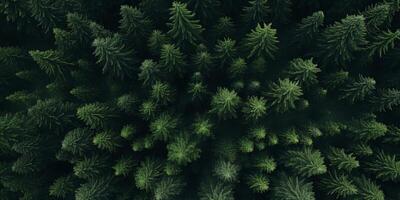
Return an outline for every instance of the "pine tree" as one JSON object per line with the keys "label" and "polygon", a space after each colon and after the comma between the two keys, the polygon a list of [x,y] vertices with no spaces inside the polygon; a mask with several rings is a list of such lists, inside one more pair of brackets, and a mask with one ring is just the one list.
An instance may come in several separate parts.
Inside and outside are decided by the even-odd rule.
{"label": "pine tree", "polygon": [[156,185],[154,191],[154,199],[157,200],[165,200],[172,199],[180,194],[184,185],[185,185],[181,179],[182,178],[168,177],[163,177]]}
{"label": "pine tree", "polygon": [[107,122],[111,119],[116,117],[115,111],[111,108],[104,104],[98,103],[90,103],[92,104],[87,104],[77,109],[77,117],[81,120],[87,125],[91,127],[92,128],[96,128],[105,127]]}
{"label": "pine tree", "polygon": [[63,140],[61,145],[61,149],[64,151],[70,152],[73,154],[79,155],[83,155],[89,150],[91,150],[92,146],[92,138],[94,134],[89,129],[85,128],[77,128],[68,132],[65,136]]}
{"label": "pine tree", "polygon": [[152,27],[151,22],[141,11],[141,10],[135,7],[128,6],[126,5],[122,5],[120,9],[120,14],[122,17],[120,21],[119,20],[120,25],[120,29],[130,37],[137,38],[147,37],[148,33],[149,34]]}
{"label": "pine tree", "polygon": [[171,115],[172,114],[165,113],[160,115],[155,119],[155,120],[151,122],[150,127],[150,132],[151,132],[154,139],[159,140],[167,141],[168,139],[172,137],[171,133],[172,134],[175,133],[178,123],[178,119]]}
{"label": "pine tree", "polygon": [[168,83],[165,83],[157,81],[152,87],[151,90],[150,94],[151,98],[153,98],[156,103],[165,104],[169,103],[173,101],[174,93],[174,91]]}
{"label": "pine tree", "polygon": [[293,177],[285,175],[280,175],[279,179],[278,180],[274,185],[272,188],[272,197],[277,200],[315,200],[312,183],[306,181],[298,177]]}
{"label": "pine tree", "polygon": [[242,111],[246,116],[244,117],[250,120],[256,120],[264,116],[265,115],[267,110],[266,101],[263,97],[259,97],[251,96],[245,104]]}
{"label": "pine tree", "polygon": [[111,194],[110,188],[112,183],[112,178],[108,177],[103,177],[96,179],[92,179],[87,182],[83,184],[76,190],[75,195],[75,199],[78,200],[105,200],[110,198]]}
{"label": "pine tree", "polygon": [[243,8],[243,17],[245,22],[250,23],[258,24],[259,23],[265,22],[267,19],[269,11],[268,1],[266,0],[251,0],[250,2],[249,0],[249,5]]}
{"label": "pine tree", "polygon": [[366,31],[365,18],[360,15],[351,15],[346,17],[339,22],[335,22],[332,26],[326,28],[322,34],[322,38],[320,41],[320,52],[322,57],[325,62],[333,62],[337,63],[342,64],[353,59],[355,53],[363,49],[366,44]]}
{"label": "pine tree", "polygon": [[69,175],[69,176],[60,177],[56,179],[50,187],[49,190],[49,195],[58,198],[63,198],[72,197],[73,194],[77,183],[73,176]]}
{"label": "pine tree", "polygon": [[392,16],[390,5],[386,3],[382,3],[384,4],[379,4],[371,6],[370,6],[362,13],[366,20],[366,25],[369,30],[379,30],[379,29],[382,25],[390,23]]}
{"label": "pine tree", "polygon": [[265,94],[271,98],[271,106],[275,107],[275,110],[279,112],[285,112],[291,109],[295,108],[295,103],[303,94],[301,87],[298,84],[298,82],[294,82],[289,80],[290,79],[282,79],[284,80],[279,79],[277,83],[273,83],[270,87],[270,91]]}
{"label": "pine tree", "polygon": [[399,180],[400,176],[400,162],[396,157],[395,155],[389,155],[381,151],[379,152],[378,152],[375,158],[367,164],[367,169],[375,174],[376,174],[377,178],[381,179],[385,181],[392,180],[392,181],[397,180]]}
{"label": "pine tree", "polygon": [[264,24],[258,24],[256,28],[246,35],[245,42],[245,48],[247,48],[249,53],[248,58],[253,57],[259,57],[261,56],[265,58],[274,58],[274,54],[278,49],[277,44],[278,42],[276,34],[276,29],[272,29],[272,24],[268,24],[262,23]]}
{"label": "pine tree", "polygon": [[295,58],[297,59],[292,60],[289,65],[289,70],[288,68],[287,73],[291,79],[300,82],[301,84],[308,85],[314,84],[318,82],[317,77],[317,73],[321,72],[321,71],[317,66],[317,65],[313,63],[313,58],[305,60],[300,58]]}
{"label": "pine tree", "polygon": [[298,24],[296,29],[295,32],[295,40],[300,43],[304,45],[307,41],[311,41],[315,39],[317,39],[316,38],[320,32],[324,22],[325,18],[324,12],[322,11],[318,11],[316,12],[315,12],[310,16],[303,18],[299,24]]}
{"label": "pine tree", "polygon": [[197,147],[196,143],[190,140],[189,136],[183,133],[183,134],[176,136],[174,140],[172,142],[167,145],[168,155],[168,157],[167,155],[169,161],[175,162],[180,165],[185,165],[199,158],[201,150]]}
{"label": "pine tree", "polygon": [[161,50],[162,46],[169,43],[170,42],[168,37],[162,32],[158,30],[153,30],[148,39],[148,45],[147,43],[150,52],[155,55],[159,55]]}
{"label": "pine tree", "polygon": [[221,65],[226,64],[224,63],[229,63],[235,58],[237,54],[236,41],[230,38],[225,38],[222,40],[218,40],[216,45],[215,48],[215,57],[220,61]]}
{"label": "pine tree", "polygon": [[208,181],[208,182],[201,184],[200,189],[198,195],[200,200],[216,200],[214,199],[223,200],[234,200],[232,188],[228,185],[215,181]]}
{"label": "pine tree", "polygon": [[378,34],[368,46],[370,56],[373,56],[377,54],[381,57],[386,54],[387,51],[394,48],[395,44],[396,41],[400,39],[400,30],[396,30],[395,32],[388,30],[389,31],[384,31]]}
{"label": "pine tree", "polygon": [[358,161],[356,159],[351,153],[349,154],[345,154],[347,153],[343,150],[345,149],[335,148],[331,148],[329,153],[327,157],[330,162],[335,168],[339,170],[343,170],[350,171],[360,166]]}
{"label": "pine tree", "polygon": [[269,180],[265,175],[261,174],[253,174],[255,175],[250,175],[248,179],[248,184],[249,186],[254,192],[259,193],[263,193],[269,190]]}
{"label": "pine tree", "polygon": [[107,162],[105,158],[101,157],[99,156],[101,155],[95,155],[90,157],[86,157],[76,163],[73,168],[74,174],[75,175],[80,178],[86,179],[90,179],[95,178],[104,173],[104,169],[105,170],[107,166]]}
{"label": "pine tree", "polygon": [[168,23],[169,27],[171,28],[168,32],[172,39],[178,42],[177,44],[182,47],[186,45],[193,45],[201,39],[201,34],[203,30],[202,26],[200,25],[198,20],[194,19],[195,15],[191,11],[187,9],[187,4],[178,2],[173,2],[172,7],[170,10],[170,23]]}
{"label": "pine tree", "polygon": [[374,100],[373,101],[376,106],[377,110],[382,111],[391,110],[399,105],[400,105],[400,91],[396,89],[382,89],[384,90],[380,91],[378,96],[374,98]]}
{"label": "pine tree", "polygon": [[284,165],[287,167],[291,168],[296,174],[308,177],[315,175],[318,175],[326,173],[327,169],[324,162],[324,159],[319,151],[315,150],[312,149],[307,147],[300,150],[294,151],[296,150],[291,150],[287,152],[284,159],[285,161]]}
{"label": "pine tree", "polygon": [[385,198],[385,196],[383,192],[377,184],[364,176],[360,176],[362,177],[356,179],[355,182],[359,192],[358,193],[357,197],[363,199],[378,200],[384,200]]}
{"label": "pine tree", "polygon": [[374,140],[385,135],[387,133],[388,129],[386,125],[382,123],[378,122],[374,120],[369,120],[362,119],[358,120],[355,120],[351,122],[349,127],[347,128],[352,132],[354,133],[351,135],[357,139],[365,141]]}
{"label": "pine tree", "polygon": [[185,71],[184,66],[185,68],[186,63],[184,59],[184,56],[181,51],[180,48],[172,44],[166,44],[162,46],[160,60],[160,64],[164,67],[167,72],[171,72],[181,74]]}
{"label": "pine tree", "polygon": [[240,102],[240,98],[235,91],[229,90],[225,88],[218,88],[217,93],[212,97],[211,106],[211,112],[216,113],[219,117],[223,119],[227,119],[236,117],[236,113],[238,109]]}
{"label": "pine tree", "polygon": [[68,68],[66,67],[69,67],[73,65],[73,64],[63,60],[61,55],[59,52],[52,50],[42,51],[36,50],[34,51],[30,51],[29,53],[34,61],[35,61],[44,72],[51,76],[64,78],[66,72]]}
{"label": "pine tree", "polygon": [[343,96],[342,94],[341,99],[346,99],[353,103],[358,101],[362,101],[363,100],[370,95],[375,88],[376,81],[372,78],[359,75],[359,77],[355,80],[348,84],[347,85],[342,91],[343,91]]}
{"label": "pine tree", "polygon": [[146,158],[146,159],[142,161],[137,169],[135,176],[135,183],[137,188],[141,190],[149,190],[154,187],[161,174],[161,170],[162,166],[159,161],[156,160],[151,158]]}
{"label": "pine tree", "polygon": [[92,44],[95,49],[94,54],[97,59],[97,63],[101,63],[103,66],[103,73],[111,73],[111,75],[115,76],[122,79],[131,76],[132,65],[134,64],[133,54],[134,54],[133,50],[127,49],[123,43],[122,43],[121,39],[117,34],[112,37],[100,38],[96,38]]}
{"label": "pine tree", "polygon": [[114,173],[117,176],[127,176],[134,171],[133,170],[133,169],[137,164],[133,158],[132,157],[124,156],[117,160],[114,166],[113,165]]}
{"label": "pine tree", "polygon": [[335,172],[333,173],[329,173],[329,176],[323,179],[322,178],[321,185],[323,186],[324,190],[326,190],[328,195],[334,196],[338,199],[343,198],[347,198],[354,195],[358,194],[358,190],[356,186],[353,182],[349,177],[345,175],[340,175]]}
{"label": "pine tree", "polygon": [[216,162],[213,172],[220,180],[227,182],[233,182],[237,180],[238,179],[239,167],[234,163],[228,161],[220,160]]}
{"label": "pine tree", "polygon": [[97,146],[99,149],[106,150],[110,152],[114,152],[118,149],[117,148],[121,147],[121,139],[119,136],[119,135],[112,131],[107,130],[96,134],[93,138],[93,144]]}
{"label": "pine tree", "polygon": [[39,25],[43,27],[45,31],[48,31],[52,29],[59,21],[59,16],[61,11],[60,8],[56,7],[54,2],[52,2],[48,0],[31,0],[30,3],[30,10],[33,17],[38,21]]}

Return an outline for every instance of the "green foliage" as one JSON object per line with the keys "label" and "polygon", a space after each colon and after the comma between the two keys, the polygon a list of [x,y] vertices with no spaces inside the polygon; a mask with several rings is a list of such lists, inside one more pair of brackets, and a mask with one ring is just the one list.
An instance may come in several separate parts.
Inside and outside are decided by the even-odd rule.
{"label": "green foliage", "polygon": [[380,58],[381,57],[386,54],[389,50],[394,48],[395,46],[395,42],[400,39],[400,30],[396,30],[395,32],[388,30],[389,31],[384,31],[378,34],[368,46],[369,51],[369,55],[372,56],[378,54]]}
{"label": "green foliage", "polygon": [[79,161],[74,165],[73,170],[75,175],[80,178],[89,179],[97,177],[102,174],[104,170],[106,167],[106,159],[99,156],[99,155],[95,155],[90,157],[85,157],[85,158]]}
{"label": "green foliage", "polygon": [[345,149],[336,148],[332,148],[331,147],[330,152],[327,157],[330,162],[335,168],[339,170],[343,170],[350,171],[360,166],[358,161],[356,159],[351,153],[349,154],[348,154],[343,150]]}
{"label": "green foliage", "polygon": [[234,200],[232,188],[229,186],[220,182],[214,181],[209,181],[211,182],[201,184],[198,196],[200,200]]}
{"label": "green foliage", "polygon": [[259,174],[253,174],[255,175],[250,175],[248,179],[248,184],[249,186],[254,192],[259,193],[263,193],[269,190],[269,180],[265,175]]}
{"label": "green foliage", "polygon": [[333,62],[337,63],[342,64],[349,61],[353,59],[355,53],[361,50],[367,43],[366,39],[366,35],[367,31],[365,23],[365,18],[361,15],[349,15],[343,19],[339,22],[336,22],[331,26],[325,29],[325,30],[322,34],[322,38],[319,44],[321,53],[325,62]]}
{"label": "green foliage", "polygon": [[173,117],[172,115],[166,113],[159,115],[150,125],[150,130],[152,134],[153,137],[157,140],[161,140],[165,141],[172,137],[171,133],[172,134],[175,133],[178,123],[178,119]]}
{"label": "green foliage", "polygon": [[250,2],[249,0],[249,5],[243,8],[243,17],[246,22],[256,24],[261,23],[267,20],[268,14],[269,9],[268,0],[251,0]]}
{"label": "green foliage", "polygon": [[223,200],[244,199],[299,200],[332,199],[355,200],[395,200],[400,198],[400,164],[398,147],[400,143],[399,114],[400,97],[399,20],[400,0],[339,0],[335,1],[319,0],[152,0],[124,1],[84,0],[0,0],[0,157],[0,200],[41,200],[59,199],[96,200],[167,200],[178,199]]}
{"label": "green foliage", "polygon": [[325,19],[325,15],[324,15],[323,11],[319,11],[315,12],[310,16],[303,18],[299,24],[298,24],[296,29],[295,32],[295,37],[296,41],[303,44],[307,42],[308,41],[315,39],[321,30],[322,27]]}
{"label": "green foliage", "polygon": [[385,198],[385,196],[383,192],[377,184],[364,176],[361,177],[356,179],[355,182],[359,191],[357,196],[362,199],[375,200],[384,200]]}
{"label": "green foliage", "polygon": [[240,99],[236,92],[225,88],[218,88],[217,93],[212,97],[211,106],[211,110],[212,112],[217,114],[218,116],[219,117],[223,119],[227,119],[236,117],[236,113],[238,109],[241,100]]}
{"label": "green foliage", "polygon": [[89,129],[85,128],[77,128],[68,132],[65,136],[63,140],[61,145],[61,149],[64,151],[71,152],[69,153],[80,155],[84,155],[85,152],[91,149],[92,140],[93,134]]}
{"label": "green foliage", "polygon": [[181,179],[180,178],[168,177],[164,177],[159,181],[155,187],[154,192],[154,199],[157,200],[163,200],[174,199],[174,197],[180,194],[183,186],[185,185]]}
{"label": "green foliage", "polygon": [[69,66],[74,65],[62,59],[62,57],[60,53],[56,51],[52,50],[42,51],[37,50],[33,51],[29,51],[29,53],[34,61],[35,61],[44,72],[51,76],[55,77],[59,77],[63,78],[65,76],[66,70],[66,66]]}
{"label": "green foliage", "polygon": [[239,171],[239,166],[238,166],[235,164],[228,161],[219,160],[215,165],[213,170],[215,174],[220,180],[228,182],[232,182],[237,180]]}
{"label": "green foliage", "polygon": [[374,120],[357,120],[352,122],[350,127],[348,128],[353,132],[352,136],[360,140],[368,141],[370,140],[374,140],[385,135],[388,130],[387,126],[385,124],[378,122]]}
{"label": "green foliage", "polygon": [[192,162],[200,157],[200,153],[201,151],[194,142],[190,140],[189,136],[184,134],[175,137],[175,139],[168,144],[167,147],[168,154],[167,156],[168,160],[176,163],[180,165],[185,165]]}
{"label": "green foliage", "polygon": [[291,150],[287,152],[284,159],[285,161],[284,165],[287,167],[291,168],[294,172],[300,175],[308,177],[322,174],[326,173],[327,169],[326,165],[325,167],[324,159],[319,151],[318,151],[307,147],[300,150]]}
{"label": "green foliage", "polygon": [[172,44],[164,44],[161,49],[160,64],[164,67],[167,72],[172,72],[180,74],[184,71],[184,66],[186,65],[183,54],[181,52],[180,48]]}
{"label": "green foliage", "polygon": [[64,198],[64,199],[71,196],[73,193],[75,188],[76,182],[72,176],[63,176],[65,177],[60,177],[55,180],[51,186],[50,185],[49,192],[50,196],[53,196],[57,198]]}
{"label": "green foliage", "polygon": [[113,167],[114,171],[114,174],[117,176],[127,176],[134,171],[133,170],[133,169],[136,165],[136,163],[134,159],[130,157],[121,157],[115,164]]}
{"label": "green foliage", "polygon": [[291,109],[295,108],[295,102],[301,98],[299,97],[303,95],[303,93],[301,88],[298,84],[298,82],[294,82],[288,79],[282,79],[284,80],[279,79],[278,82],[272,83],[269,90],[270,91],[265,94],[271,98],[271,106],[274,107],[277,112],[285,112]]}
{"label": "green foliage", "polygon": [[106,150],[112,152],[116,151],[117,149],[117,148],[121,147],[121,144],[119,135],[112,131],[107,130],[109,131],[104,131],[97,134],[93,137],[93,144],[97,146],[99,149]]}
{"label": "green foliage", "polygon": [[398,107],[396,106],[400,105],[400,91],[397,89],[385,89],[381,91],[380,91],[379,95],[374,99],[374,104],[376,104],[377,109],[380,111],[392,110],[394,106],[395,107]]}
{"label": "green foliage", "polygon": [[367,77],[365,77],[361,75],[359,75],[359,77],[355,80],[345,86],[342,91],[343,91],[342,99],[347,99],[351,102],[353,103],[357,101],[361,101],[365,99],[375,88],[376,82],[373,78]]}
{"label": "green foliage", "polygon": [[178,42],[178,45],[183,46],[188,45],[188,44],[192,45],[199,41],[201,33],[203,30],[202,26],[199,24],[199,20],[195,20],[195,15],[189,10],[187,8],[187,4],[174,1],[170,10],[170,23],[168,23],[171,29],[168,32],[172,39]]}
{"label": "green foliage", "polygon": [[143,161],[140,164],[135,174],[135,183],[137,188],[141,190],[149,190],[155,186],[155,181],[159,178],[161,174],[161,170],[162,166],[159,161],[158,161],[154,159],[148,158]]}
{"label": "green foliage", "polygon": [[143,82],[144,85],[151,85],[155,83],[159,75],[160,71],[159,66],[157,63],[150,59],[148,59],[143,61],[140,67],[140,72],[138,75],[139,80]]}
{"label": "green foliage", "polygon": [[249,33],[247,35],[245,39],[245,46],[249,51],[249,53],[248,58],[253,57],[257,57],[261,56],[267,58],[274,58],[274,54],[278,49],[277,45],[278,41],[276,35],[276,29],[271,28],[272,24],[268,24],[268,25],[264,23],[265,24],[258,24],[256,28],[254,29]]}
{"label": "green foliage", "polygon": [[376,174],[377,178],[387,181],[388,180],[399,180],[400,176],[400,162],[396,157],[395,155],[388,155],[381,151],[380,153],[379,151],[374,159],[375,160],[369,161],[367,169],[370,171]]}
{"label": "green foliage", "polygon": [[313,63],[313,58],[305,60],[300,58],[298,58],[291,61],[287,73],[291,79],[300,82],[301,84],[308,85],[314,84],[318,82],[317,77],[317,73],[321,72],[321,71],[317,66],[317,65]]}
{"label": "green foliage", "polygon": [[245,104],[242,111],[246,116],[247,119],[252,120],[257,120],[257,119],[262,117],[266,114],[267,110],[266,100],[262,97],[257,97],[251,96]]}
{"label": "green foliage", "polygon": [[220,60],[221,64],[228,63],[232,61],[233,59],[237,54],[236,41],[230,38],[227,37],[222,40],[218,40],[216,45],[215,48],[215,57]]}
{"label": "green foliage", "polygon": [[93,47],[95,47],[94,55],[95,55],[97,59],[97,63],[101,63],[103,66],[103,70],[102,68],[103,73],[109,73],[112,75],[122,79],[131,76],[131,70],[132,66],[135,62],[133,57],[134,51],[127,48],[122,42],[119,36],[116,35],[112,37],[100,38],[96,38],[93,42]]}
{"label": "green foliage", "polygon": [[111,178],[107,177],[101,177],[103,178],[89,180],[88,182],[83,184],[76,190],[75,195],[75,199],[78,200],[104,200],[108,199],[111,195],[110,189],[111,185]]}
{"label": "green foliage", "polygon": [[328,177],[324,178],[321,183],[323,187],[327,192],[328,195],[334,196],[338,199],[343,198],[347,198],[354,195],[358,194],[358,190],[356,186],[354,184],[352,180],[350,180],[348,176],[344,175],[340,175],[336,173],[330,173]]}
{"label": "green foliage", "polygon": [[165,104],[169,103],[173,101],[174,92],[170,85],[167,83],[165,83],[157,81],[156,83],[152,85],[151,92],[150,93],[151,98],[153,98],[156,103]]}
{"label": "green foliage", "polygon": [[145,37],[150,33],[151,27],[151,22],[138,8],[125,5],[122,5],[120,9],[120,14],[122,17],[120,21],[119,22],[120,24],[120,28],[123,32],[132,37],[138,37],[136,38]]}
{"label": "green foliage", "polygon": [[306,182],[306,181],[298,177],[293,177],[285,175],[281,175],[278,180],[274,185],[272,188],[272,195],[273,199],[280,200],[315,200],[315,198],[313,190],[313,186],[310,182]]}

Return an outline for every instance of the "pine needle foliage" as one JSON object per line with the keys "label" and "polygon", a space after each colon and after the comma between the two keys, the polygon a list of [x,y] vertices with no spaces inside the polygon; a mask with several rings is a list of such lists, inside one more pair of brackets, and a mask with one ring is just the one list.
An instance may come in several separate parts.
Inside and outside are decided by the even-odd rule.
{"label": "pine needle foliage", "polygon": [[261,199],[282,200],[385,200],[398,200],[400,195],[400,162],[399,158],[400,130],[398,121],[400,109],[400,42],[400,0],[152,0],[129,1],[123,0],[0,0],[0,199],[9,200],[73,200],[178,200],[182,199],[205,200]]}

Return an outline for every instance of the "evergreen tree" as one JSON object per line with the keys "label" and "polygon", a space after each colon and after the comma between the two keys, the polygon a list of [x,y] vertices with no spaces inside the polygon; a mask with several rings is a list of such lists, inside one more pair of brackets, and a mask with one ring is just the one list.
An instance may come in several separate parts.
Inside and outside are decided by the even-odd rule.
{"label": "evergreen tree", "polygon": [[97,62],[103,64],[103,73],[110,73],[114,76],[121,78],[125,78],[127,76],[131,76],[131,72],[132,64],[134,64],[134,60],[132,56],[135,53],[131,50],[126,48],[122,42],[119,36],[116,35],[112,37],[102,38],[96,38],[93,43],[93,45],[95,48],[94,54],[97,58]]}
{"label": "evergreen tree", "polygon": [[291,79],[292,79],[301,83],[305,85],[310,85],[318,82],[317,77],[317,73],[321,72],[321,71],[317,66],[317,65],[313,63],[313,59],[304,60],[300,58],[298,58],[291,61],[287,73]]}
{"label": "evergreen tree", "polygon": [[313,187],[311,183],[304,180],[298,177],[293,177],[285,175],[280,175],[279,179],[272,188],[272,196],[274,199],[281,200],[315,200],[314,192],[313,191]]}
{"label": "evergreen tree", "polygon": [[314,150],[310,148],[303,148],[303,149],[295,151],[296,150],[291,150],[286,153],[284,160],[285,158],[285,166],[290,168],[296,173],[300,175],[309,177],[315,175],[319,175],[325,173],[326,173],[327,169],[324,162],[324,159],[319,151]]}
{"label": "evergreen tree", "polygon": [[240,98],[235,91],[232,91],[225,88],[219,88],[217,92],[213,97],[211,103],[211,111],[215,113],[221,118],[226,119],[234,117],[236,117],[236,113],[239,105],[240,103]]}
{"label": "evergreen tree", "polygon": [[372,78],[359,75],[359,77],[355,80],[348,84],[343,90],[343,94],[341,98],[344,99],[348,99],[350,102],[355,103],[353,102],[364,100],[375,88],[376,81]]}
{"label": "evergreen tree", "polygon": [[339,22],[335,22],[332,26],[326,28],[322,34],[322,38],[319,45],[320,47],[320,52],[322,57],[325,62],[332,61],[336,63],[342,64],[353,59],[355,53],[363,49],[367,43],[366,38],[366,31],[365,18],[360,15],[351,15],[346,17]]}
{"label": "evergreen tree", "polygon": [[270,91],[265,94],[271,98],[271,106],[275,107],[276,111],[281,112],[285,112],[291,109],[295,108],[295,103],[300,97],[303,93],[301,88],[298,84],[298,82],[293,82],[288,79],[282,79],[284,80],[279,79],[277,83],[273,83],[270,87]]}
{"label": "evergreen tree", "polygon": [[195,15],[191,11],[187,9],[187,4],[178,2],[173,2],[172,7],[170,10],[170,23],[168,23],[171,29],[168,32],[172,39],[178,42],[178,46],[193,45],[201,39],[201,33],[203,29],[198,20],[194,19]]}
{"label": "evergreen tree", "polygon": [[307,41],[311,41],[315,39],[316,39],[316,37],[320,32],[324,22],[325,18],[323,11],[316,11],[318,12],[314,12],[311,16],[306,17],[301,20],[301,23],[298,24],[296,29],[295,32],[295,40],[300,43],[304,45]]}
{"label": "evergreen tree", "polygon": [[375,173],[377,177],[383,180],[399,180],[400,176],[400,161],[397,160],[395,155],[388,155],[381,151],[382,152],[378,152],[375,159],[368,163],[368,165],[367,169],[370,171]]}
{"label": "evergreen tree", "polygon": [[248,34],[247,35],[245,39],[245,45],[246,49],[248,49],[250,53],[249,52],[248,58],[253,57],[257,57],[261,56],[267,58],[273,58],[274,54],[277,50],[278,49],[277,45],[278,41],[276,35],[276,29],[271,28],[272,24],[268,24],[268,25],[264,23],[265,24],[258,24],[256,28],[254,29]]}
{"label": "evergreen tree", "polygon": [[396,41],[400,39],[400,30],[395,30],[397,31],[393,32],[389,30],[390,31],[385,31],[380,33],[375,37],[373,42],[371,42],[368,46],[369,51],[370,51],[369,55],[372,56],[378,54],[380,58],[381,57],[389,50],[394,48],[395,44]]}
{"label": "evergreen tree", "polygon": [[324,178],[321,183],[323,187],[327,192],[327,194],[334,196],[339,199],[340,198],[347,198],[354,195],[358,194],[358,190],[356,186],[354,184],[352,180],[350,180],[348,176],[344,175],[340,175],[334,172],[335,173],[330,173],[328,177]]}
{"label": "evergreen tree", "polygon": [[73,64],[66,61],[62,59],[61,54],[58,52],[53,50],[41,51],[36,50],[34,51],[30,51],[29,53],[32,57],[32,58],[39,66],[44,72],[51,76],[56,77],[64,77],[68,66],[72,66]]}

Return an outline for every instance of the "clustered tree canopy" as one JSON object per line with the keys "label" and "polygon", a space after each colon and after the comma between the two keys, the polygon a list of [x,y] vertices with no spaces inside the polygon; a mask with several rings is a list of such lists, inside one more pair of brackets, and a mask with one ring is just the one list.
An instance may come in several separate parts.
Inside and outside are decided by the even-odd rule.
{"label": "clustered tree canopy", "polygon": [[400,200],[400,0],[138,0],[0,0],[0,199],[5,200],[198,200],[262,200]]}

